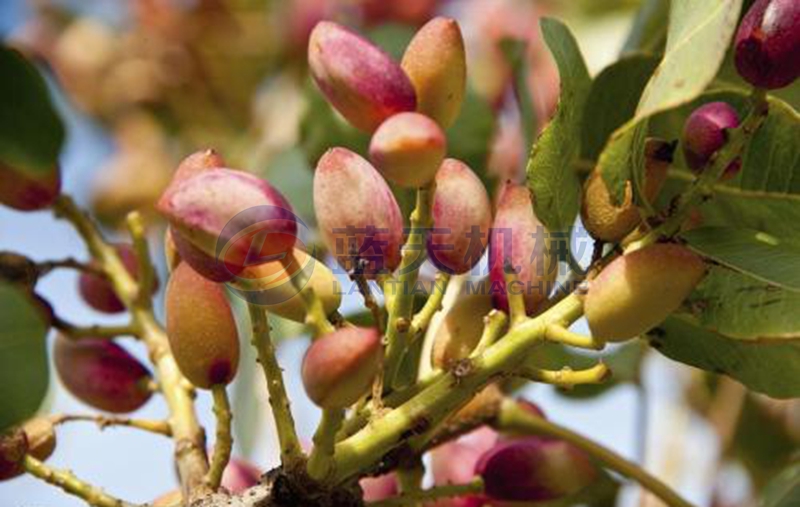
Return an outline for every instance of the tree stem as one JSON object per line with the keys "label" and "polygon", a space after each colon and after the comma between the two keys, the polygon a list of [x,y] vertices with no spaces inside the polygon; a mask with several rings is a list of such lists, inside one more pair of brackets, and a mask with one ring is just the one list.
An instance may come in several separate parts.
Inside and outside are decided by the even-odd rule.
{"label": "tree stem", "polygon": [[545,419],[534,415],[519,406],[517,402],[507,399],[501,406],[500,414],[496,423],[499,430],[541,435],[557,438],[571,443],[580,448],[602,463],[606,467],[624,476],[634,480],[660,498],[668,507],[694,507],[668,486],[636,464],[627,460],[615,452],[596,443],[579,434]]}
{"label": "tree stem", "polygon": [[224,471],[230,459],[231,451],[233,443],[231,428],[232,413],[225,385],[216,385],[212,387],[213,402],[213,410],[217,421],[216,436],[210,467],[208,472],[205,477],[206,484],[213,490],[217,490],[220,485]]}
{"label": "tree stem", "polygon": [[266,379],[269,396],[269,401],[272,409],[281,450],[281,462],[288,469],[295,469],[303,465],[304,459],[297,435],[288,397],[283,378],[282,371],[276,359],[274,346],[271,339],[269,325],[266,312],[264,308],[249,302],[248,307],[252,328],[252,344],[255,348]]}

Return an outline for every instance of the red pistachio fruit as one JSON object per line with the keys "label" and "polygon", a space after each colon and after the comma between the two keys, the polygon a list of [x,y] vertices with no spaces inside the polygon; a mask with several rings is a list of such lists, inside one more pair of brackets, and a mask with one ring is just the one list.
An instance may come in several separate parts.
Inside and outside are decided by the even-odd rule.
{"label": "red pistachio fruit", "polygon": [[[726,129],[732,129],[739,126],[740,121],[736,110],[725,102],[710,102],[693,111],[684,124],[682,139],[683,152],[688,165],[693,171],[698,172],[704,168],[715,152],[722,148],[726,141]],[[741,167],[741,159],[737,158],[725,169],[723,178],[734,177]]]}
{"label": "red pistachio fruit", "polygon": [[363,492],[363,500],[366,502],[371,502],[388,499],[398,494],[399,489],[396,477],[393,473],[391,473],[375,477],[367,477],[363,478],[358,482]]}
{"label": "red pistachio fruit", "polygon": [[475,472],[481,476],[484,482],[486,496],[492,501],[529,502],[549,501],[564,498],[579,492],[598,478],[598,471],[589,458],[583,451],[566,442],[540,437],[529,437],[499,443],[481,457],[475,468]]}
{"label": "red pistachio fruit", "polygon": [[226,168],[225,162],[219,153],[212,149],[207,149],[194,152],[182,160],[173,174],[173,183],[185,180],[213,168]]}
{"label": "red pistachio fruit", "polygon": [[234,494],[239,494],[251,487],[259,483],[262,473],[260,469],[251,463],[242,459],[236,458],[231,458],[223,473],[221,481],[221,485],[230,492]]}
{"label": "red pistachio fruit", "polygon": [[517,273],[517,282],[510,289],[523,295],[527,313],[533,313],[546,298],[551,290],[558,271],[556,259],[552,258],[549,250],[550,234],[534,214],[531,194],[526,187],[508,181],[501,194],[490,239],[489,254],[491,290],[495,305],[499,309],[508,312],[508,301],[504,273],[507,266],[513,267]]}
{"label": "red pistachio fruit", "polygon": [[482,256],[489,241],[489,232],[492,221],[491,204],[484,185],[473,171],[464,163],[455,159],[445,159],[436,176],[436,187],[432,207],[433,229],[428,235],[426,247],[429,259],[437,268],[448,273],[466,273],[476,265]]}
{"label": "red pistachio fruit", "polygon": [[306,353],[302,366],[302,380],[307,394],[314,403],[323,408],[346,408],[353,404],[370,389],[378,370],[382,357],[381,335],[376,328],[346,327],[326,335],[313,342]]}
{"label": "red pistachio fruit", "polygon": [[152,395],[149,385],[152,375],[138,360],[118,344],[108,340],[90,339],[72,340],[58,334],[54,347],[54,361],[56,370],[63,384],[69,392],[88,405],[111,413],[125,413],[135,411],[146,403]]}
{"label": "red pistachio fruit", "polygon": [[394,22],[415,25],[421,24],[433,16],[441,0],[408,0],[398,1],[376,0],[357,0],[356,3],[360,6],[366,22],[370,24],[376,24],[388,22]]}
{"label": "red pistachio fruit", "polygon": [[396,113],[416,110],[416,99],[414,89],[403,69],[382,50],[357,34],[336,23],[324,21],[317,24],[310,36],[308,51],[308,60],[311,74],[319,87],[330,103],[355,127],[371,133],[385,120]]}
{"label": "red pistachio fruit", "polygon": [[372,137],[369,149],[370,159],[387,179],[402,186],[412,188],[422,187],[428,184],[434,179],[446,153],[446,141],[444,133],[434,121],[422,114],[409,112],[394,115],[381,124]]}
{"label": "red pistachio fruit", "polygon": [[0,161],[0,203],[20,211],[32,211],[44,209],[52,205],[60,194],[61,188],[61,179],[60,168],[56,167],[46,174],[33,176],[22,172]]}
{"label": "red pistachio fruit", "polygon": [[393,271],[400,263],[400,250],[403,240],[403,221],[399,206],[391,190],[376,169],[366,160],[357,154],[344,148],[333,148],[325,153],[318,162],[313,183],[313,195],[315,212],[320,230],[326,244],[341,266],[352,270],[354,256],[369,262],[365,274],[370,278],[382,271]]}
{"label": "red pistachio fruit", "polygon": [[166,291],[166,328],[172,353],[181,371],[191,383],[200,388],[210,388],[215,385],[226,384],[232,380],[238,367],[239,355],[238,333],[233,315],[223,287],[202,277],[186,263],[180,263],[171,275]]}
{"label": "red pistachio fruit", "polygon": [[[467,484],[476,478],[475,468],[482,455],[496,444],[498,436],[496,432],[487,426],[483,426],[453,441],[448,442],[435,448],[431,452],[431,468],[435,485],[440,486],[452,484]],[[484,505],[484,499],[478,495],[471,495],[462,497],[445,499],[432,504],[436,507],[480,507]]]}
{"label": "red pistachio fruit", "polygon": [[751,84],[758,87],[769,89],[783,88],[795,81],[800,74],[800,3],[796,0],[756,0],[743,18],[736,35],[734,45],[735,65],[740,75]]}
{"label": "red pistachio fruit", "polygon": [[[78,282],[80,295],[89,306],[98,311],[105,313],[118,313],[124,311],[125,306],[118,298],[110,281],[106,278],[98,274],[83,272],[79,277]],[[131,245],[122,243],[114,245],[116,251],[129,274],[135,279],[138,274],[138,265],[136,255]],[[151,293],[155,293],[159,287],[154,282]],[[98,262],[92,261],[91,266],[99,268]]]}
{"label": "red pistachio fruit", "polygon": [[226,265],[239,266],[268,262],[284,255],[292,248],[296,240],[297,224],[290,205],[280,193],[266,181],[245,172],[228,169],[215,168],[206,170],[185,180],[176,182],[165,191],[156,206],[157,210],[167,218],[174,230],[208,256],[222,259]]}

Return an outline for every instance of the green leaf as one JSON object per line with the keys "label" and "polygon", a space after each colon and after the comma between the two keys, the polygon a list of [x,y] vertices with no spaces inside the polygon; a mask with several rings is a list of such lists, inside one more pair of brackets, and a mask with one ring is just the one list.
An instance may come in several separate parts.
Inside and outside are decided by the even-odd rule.
{"label": "green leaf", "polygon": [[591,79],[576,41],[566,26],[557,20],[545,18],[540,22],[543,36],[558,66],[561,83],[560,99],[556,115],[545,128],[534,145],[527,166],[528,185],[535,197],[534,204],[536,215],[550,231],[565,231],[572,226],[579,210],[580,183],[572,166],[579,152],[578,142],[584,106],[591,84]]}
{"label": "green leaf", "polygon": [[800,505],[800,461],[789,466],[767,484],[762,495],[761,507],[792,507]]}
{"label": "green leaf", "polygon": [[659,53],[663,49],[666,38],[666,24],[662,21],[669,16],[670,0],[644,0],[636,14],[633,25],[623,46],[623,54],[642,51],[653,53]]}
{"label": "green leaf", "polygon": [[664,56],[652,78],[643,92],[637,113],[639,119],[682,104],[701,94],[717,74],[725,55],[738,21],[742,0],[719,0],[711,3],[706,0],[673,0],[671,4],[670,19]]}
{"label": "green leaf", "polygon": [[664,355],[676,361],[709,371],[730,376],[754,391],[778,398],[791,398],[800,396],[800,375],[796,375],[800,368],[800,342],[789,340],[739,340],[725,336],[703,328],[684,317],[672,316],[661,325],[650,332],[648,336],[651,346]]}
{"label": "green leaf", "polygon": [[537,122],[536,113],[528,86],[529,64],[527,56],[528,42],[512,38],[506,38],[501,41],[500,46],[506,59],[511,64],[514,86],[515,97],[519,106],[522,128],[526,145],[533,143],[535,135]]}
{"label": "green leaf", "polygon": [[605,147],[598,160],[597,168],[601,173],[604,181],[609,189],[612,200],[617,205],[621,203],[624,198],[624,190],[628,181],[632,181],[638,178],[641,180],[644,172],[644,153],[646,136],[648,128],[649,119],[645,118],[641,121],[633,123],[629,122],[624,126],[614,132]]}
{"label": "green leaf", "polygon": [[779,287],[725,268],[713,267],[705,279],[689,298],[689,303],[699,324],[706,328],[730,337],[740,339],[800,339],[800,292],[788,291]]}
{"label": "green leaf", "polygon": [[0,413],[0,432],[32,416],[38,409],[47,392],[49,378],[46,345],[46,337],[48,329],[42,307],[27,294],[24,290],[5,282],[0,282],[0,320],[3,324],[0,328]]}
{"label": "green leaf", "polygon": [[595,161],[602,151],[612,133],[634,115],[641,93],[659,61],[657,57],[644,54],[634,54],[624,57],[602,70],[594,79],[584,110],[583,117],[590,121],[583,121],[581,133],[581,148],[582,158]]}
{"label": "green leaf", "polygon": [[726,227],[704,227],[682,233],[681,236],[696,252],[736,271],[746,274],[759,280],[795,291],[800,291],[800,247],[786,243],[775,237],[759,231]]}
{"label": "green leaf", "polygon": [[627,180],[634,180],[643,168],[643,122],[654,114],[685,104],[700,95],[714,79],[720,67],[735,28],[743,0],[721,0],[713,3],[703,0],[672,0],[665,53],[643,92],[634,117],[614,133],[600,158],[599,165],[603,177],[616,201],[620,202],[623,198]]}
{"label": "green leaf", "polygon": [[25,59],[18,51],[0,44],[0,92],[0,161],[22,172],[32,175],[48,174],[56,164],[64,139],[64,127],[53,107],[45,81],[34,66]]}

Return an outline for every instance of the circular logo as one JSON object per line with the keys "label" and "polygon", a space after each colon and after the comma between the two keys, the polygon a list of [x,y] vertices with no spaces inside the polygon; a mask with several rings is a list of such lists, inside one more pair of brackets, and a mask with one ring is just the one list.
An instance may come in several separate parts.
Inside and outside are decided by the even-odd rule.
{"label": "circular logo", "polygon": [[313,244],[310,251],[302,241],[300,236],[307,235],[308,228],[301,218],[289,210],[278,206],[264,205],[249,208],[237,214],[225,225],[218,238],[215,251],[217,263],[223,265],[234,278],[226,284],[231,292],[249,303],[267,307],[282,305],[297,296],[309,281],[316,266]]}

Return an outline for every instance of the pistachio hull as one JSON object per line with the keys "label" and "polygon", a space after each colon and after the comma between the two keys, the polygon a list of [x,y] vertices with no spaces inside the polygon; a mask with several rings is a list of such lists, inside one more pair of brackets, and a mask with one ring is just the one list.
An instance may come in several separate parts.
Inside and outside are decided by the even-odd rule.
{"label": "pistachio hull", "polygon": [[436,176],[436,188],[432,205],[433,230],[429,232],[426,246],[429,260],[439,269],[448,273],[466,273],[476,265],[482,256],[489,242],[489,232],[492,222],[491,204],[483,183],[467,165],[455,159],[446,159],[442,164]]}
{"label": "pistachio hull", "polygon": [[204,278],[193,270],[188,264],[181,263],[171,275],[166,292],[166,328],[172,353],[182,373],[195,386],[208,389],[215,385],[223,385],[229,383],[235,375],[238,366],[239,356],[238,334],[234,318],[223,288],[219,285]]}
{"label": "pistachio hull", "polygon": [[622,256],[611,262],[595,279],[590,281],[589,289],[584,301],[584,313],[593,336],[604,341],[622,341],[633,338],[655,327],[679,307],[706,273],[706,267],[702,259],[687,248],[676,244],[655,244]]}
{"label": "pistachio hull", "polygon": [[400,250],[403,240],[403,221],[399,206],[391,190],[375,168],[366,160],[357,154],[344,148],[332,148],[319,159],[314,177],[313,190],[314,208],[321,234],[328,248],[342,267],[349,270],[354,267],[354,256],[368,263],[365,273],[370,278],[383,271],[393,271],[400,263]]}

